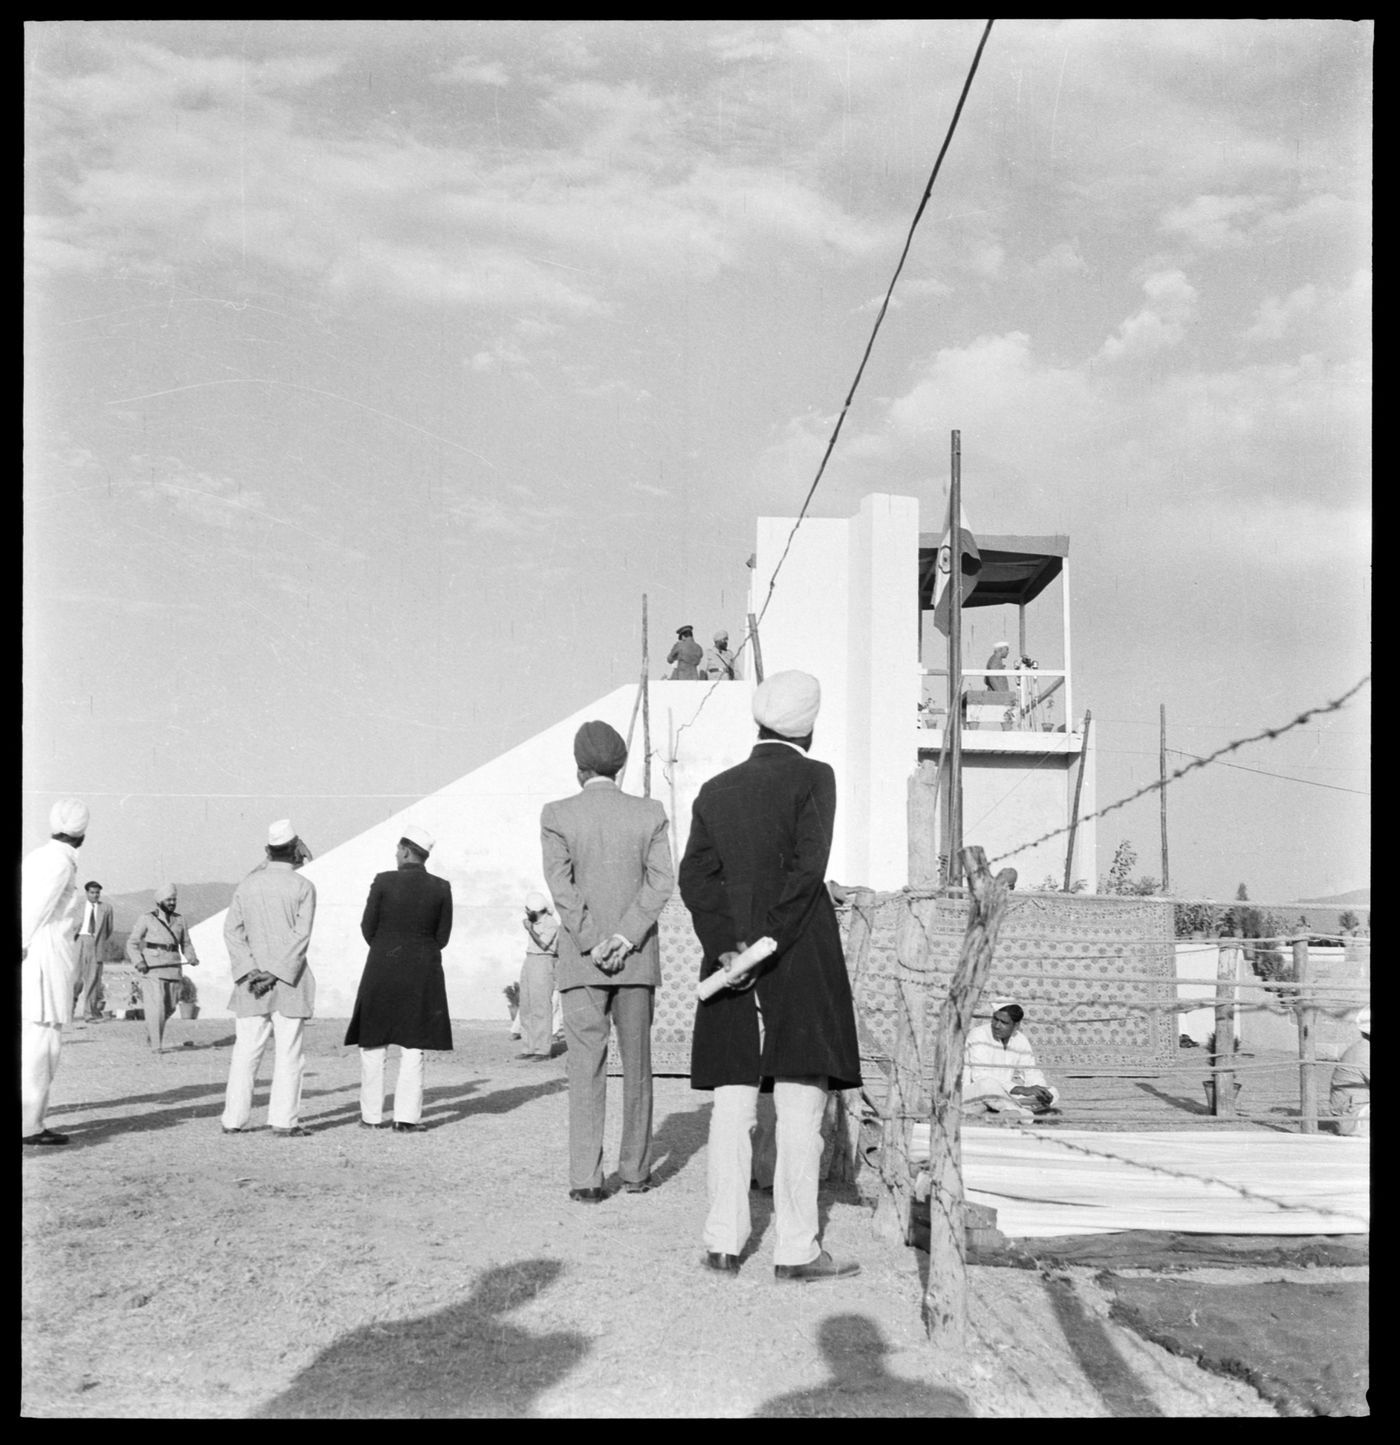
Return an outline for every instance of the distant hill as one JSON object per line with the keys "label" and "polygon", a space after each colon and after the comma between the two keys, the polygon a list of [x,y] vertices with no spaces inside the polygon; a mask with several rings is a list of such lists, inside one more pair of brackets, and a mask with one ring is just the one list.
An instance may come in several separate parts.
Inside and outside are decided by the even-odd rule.
{"label": "distant hill", "polygon": [[1336,895],[1298,900],[1300,904],[1329,905],[1344,907],[1370,907],[1370,888],[1360,888]]}

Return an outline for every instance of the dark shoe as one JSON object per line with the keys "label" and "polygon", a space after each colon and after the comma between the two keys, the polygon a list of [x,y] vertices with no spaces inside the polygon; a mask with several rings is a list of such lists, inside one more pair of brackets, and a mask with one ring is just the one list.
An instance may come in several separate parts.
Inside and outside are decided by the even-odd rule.
{"label": "dark shoe", "polygon": [[310,1137],[313,1131],[300,1125],[286,1129],[273,1127],[272,1132],[276,1136],[289,1138],[298,1137]]}
{"label": "dark shoe", "polygon": [[383,1130],[391,1127],[391,1121],[382,1121],[374,1124],[360,1118],[359,1123],[360,1128],[374,1130]]}
{"label": "dark shoe", "polygon": [[624,1181],[623,1188],[626,1193],[633,1194],[643,1194],[659,1187],[660,1181],[652,1175],[646,1179],[638,1182],[630,1182]]}
{"label": "dark shoe", "polygon": [[391,1124],[393,1132],[402,1133],[410,1133],[427,1132],[427,1125],[420,1123],[411,1123],[395,1121]]}
{"label": "dark shoe", "polygon": [[719,1252],[707,1252],[702,1262],[707,1269],[718,1272],[731,1273],[737,1273],[739,1269],[739,1259],[737,1255]]}
{"label": "dark shoe", "polygon": [[530,1052],[524,1052],[515,1056],[517,1061],[533,1061],[548,1057],[549,1056]]}
{"label": "dark shoe", "polygon": [[22,1137],[22,1145],[51,1146],[60,1146],[69,1144],[69,1137],[46,1128],[37,1134]]}
{"label": "dark shoe", "polygon": [[853,1276],[859,1273],[861,1266],[855,1261],[835,1261],[824,1249],[815,1260],[803,1265],[776,1265],[774,1269],[775,1279],[779,1281],[812,1282]]}
{"label": "dark shoe", "polygon": [[594,1188],[570,1189],[569,1198],[574,1201],[588,1203],[599,1203],[607,1198],[606,1189],[600,1187]]}
{"label": "dark shoe", "polygon": [[225,1135],[232,1135],[241,1134],[247,1132],[251,1132],[247,1127],[231,1128],[221,1125],[221,1132]]}

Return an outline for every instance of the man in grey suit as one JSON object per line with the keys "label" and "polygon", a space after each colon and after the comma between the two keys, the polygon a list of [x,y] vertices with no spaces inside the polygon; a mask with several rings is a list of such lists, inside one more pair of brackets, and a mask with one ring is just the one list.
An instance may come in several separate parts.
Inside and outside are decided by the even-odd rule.
{"label": "man in grey suit", "polygon": [[104,964],[113,929],[114,916],[112,905],[101,897],[102,885],[95,880],[85,883],[85,896],[76,913],[77,929],[75,940],[79,973],[75,1001],[75,1016],[81,1020],[93,1021],[103,1017],[99,1004]]}
{"label": "man in grey suit", "polygon": [[606,1059],[610,1028],[616,1026],[623,1069],[623,1127],[618,1169],[626,1192],[642,1194],[654,1186],[650,1171],[653,1094],[650,1045],[654,992],[661,979],[657,920],[674,884],[666,813],[659,802],[622,793],[615,780],[626,761],[626,746],[614,728],[601,721],[589,721],[579,729],[573,743],[580,793],[544,806],[541,819],[543,871],[559,919],[557,985],[562,997],[570,1102],[570,1198],[587,1204],[604,1200],[602,1152],[606,1099]]}

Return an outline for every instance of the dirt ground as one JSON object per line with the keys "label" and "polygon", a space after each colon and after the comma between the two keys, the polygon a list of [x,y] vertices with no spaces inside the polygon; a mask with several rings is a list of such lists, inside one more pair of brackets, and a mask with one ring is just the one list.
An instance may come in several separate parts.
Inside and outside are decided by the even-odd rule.
{"label": "dirt ground", "polygon": [[[505,1022],[456,1024],[456,1052],[429,1058],[423,1135],[359,1129],[357,1052],[342,1047],[343,1022],[312,1022],[303,1117],[313,1137],[222,1136],[218,1123],[233,1031],[228,1021],[171,1022],[166,1055],[149,1054],[141,1022],[118,1021],[67,1030],[49,1124],[73,1136],[67,1149],[24,1149],[22,1413],[30,1417],[296,1418],[897,1416],[1084,1417],[1277,1417],[1277,1409],[1246,1381],[1214,1374],[1111,1317],[1114,1297],[1093,1268],[971,1268],[971,1345],[960,1357],[935,1355],[920,1324],[921,1254],[877,1241],[854,1186],[823,1189],[826,1244],[864,1263],[860,1277],[811,1287],[774,1283],[769,1196],[755,1195],[755,1237],[736,1278],[700,1268],[708,1100],[679,1079],[656,1080],[657,1191],[585,1207],[567,1199],[565,1061],[519,1062]],[[1364,1268],[1307,1270],[1316,1283],[1364,1282]],[[611,1080],[607,1158],[615,1160],[620,1082]],[[1230,1270],[1242,1285],[1279,1277],[1280,1270]],[[260,1086],[253,1123],[265,1119],[266,1086]]]}

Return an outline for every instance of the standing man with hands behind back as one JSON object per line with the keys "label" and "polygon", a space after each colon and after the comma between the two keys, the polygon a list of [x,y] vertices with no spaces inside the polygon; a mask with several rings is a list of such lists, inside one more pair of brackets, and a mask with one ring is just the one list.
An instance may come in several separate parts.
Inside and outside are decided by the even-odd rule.
{"label": "standing man with hands behind back", "polygon": [[302,1036],[306,1019],[314,1012],[315,984],[307,960],[316,904],[315,886],[297,870],[298,839],[289,820],[280,820],[268,827],[267,868],[253,870],[236,888],[226,916],[224,936],[235,986],[229,1005],[237,1017],[222,1126],[224,1134],[243,1133],[251,1116],[256,1070],[270,1039],[276,1042],[268,1118],[274,1134],[294,1138],[311,1134],[298,1123],[304,1067]]}
{"label": "standing man with hands behind back", "polygon": [[820,1243],[818,1199],[822,1123],[828,1092],[860,1085],[859,1054],[853,1000],[835,912],[825,881],[836,810],[836,780],[831,766],[807,757],[821,700],[818,679],[800,671],[785,671],[769,677],[754,692],[752,710],[760,732],[749,759],[705,782],[695,800],[688,844],[680,869],[680,891],[703,949],[702,979],[764,936],[775,940],[776,952],[751,975],[697,1005],[691,1068],[692,1089],[714,1091],[708,1150],[708,1213],[703,1230],[707,1268],[734,1273],[751,1230],[749,1191],[759,1087],[773,1090],[777,1119],[774,1274],[779,1281],[812,1282],[854,1275],[860,1265],[833,1259]]}
{"label": "standing man with hands behind back", "polygon": [[569,1085],[570,1151],[570,1198],[587,1204],[604,1200],[602,1152],[606,1100],[606,1060],[610,1028],[616,1025],[623,1068],[623,1127],[618,1170],[629,1194],[649,1191],[653,1089],[650,1048],[654,993],[661,980],[657,920],[674,884],[666,813],[659,802],[622,793],[615,780],[626,761],[626,745],[614,728],[602,721],[589,721],[579,729],[573,743],[580,793],[544,806],[541,819],[543,871],[559,917],[557,985],[562,995]]}

